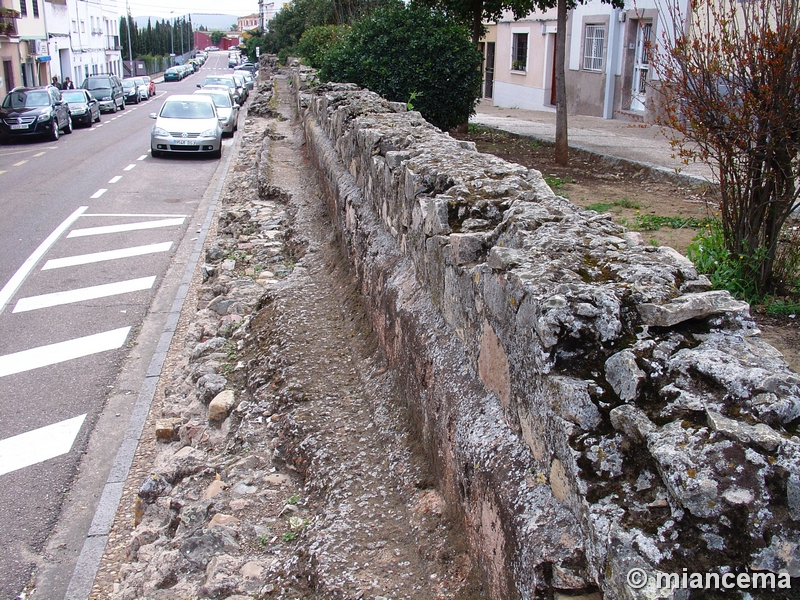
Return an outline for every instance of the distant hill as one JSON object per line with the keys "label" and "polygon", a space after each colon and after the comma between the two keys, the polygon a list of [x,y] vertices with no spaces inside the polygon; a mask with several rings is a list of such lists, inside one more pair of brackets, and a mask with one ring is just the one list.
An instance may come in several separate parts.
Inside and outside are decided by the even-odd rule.
{"label": "distant hill", "polygon": [[[222,14],[192,13],[188,13],[181,15],[173,15],[174,19],[183,17],[187,19],[191,16],[192,24],[196,30],[202,25],[209,30],[214,30],[229,31],[231,26],[237,23],[238,15]],[[134,17],[133,20],[139,28],[147,28],[148,19],[154,26],[156,22],[171,20],[163,17],[147,16],[141,17]]]}

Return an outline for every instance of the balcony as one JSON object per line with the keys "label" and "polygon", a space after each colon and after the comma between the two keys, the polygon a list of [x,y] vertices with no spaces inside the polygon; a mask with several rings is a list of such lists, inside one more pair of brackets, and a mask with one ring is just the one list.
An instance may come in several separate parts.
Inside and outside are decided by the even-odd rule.
{"label": "balcony", "polygon": [[105,48],[106,50],[119,51],[120,49],[120,45],[119,36],[110,35],[106,35],[106,41]]}
{"label": "balcony", "polygon": [[20,16],[20,12],[11,9],[0,7],[0,36],[5,36],[9,37],[18,35],[17,30],[17,20]]}

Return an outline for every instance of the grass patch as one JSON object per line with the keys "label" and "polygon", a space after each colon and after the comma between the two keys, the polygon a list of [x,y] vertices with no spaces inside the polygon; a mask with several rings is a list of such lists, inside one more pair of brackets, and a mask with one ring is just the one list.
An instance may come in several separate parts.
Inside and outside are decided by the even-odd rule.
{"label": "grass patch", "polygon": [[555,191],[564,186],[570,183],[574,183],[574,179],[568,176],[564,179],[561,178],[555,175],[549,175],[544,177],[545,181],[552,190]]}
{"label": "grass patch", "polygon": [[638,214],[634,216],[633,220],[623,219],[621,224],[635,231],[656,231],[664,227],[674,229],[689,228],[693,228],[697,229],[706,227],[712,220],[705,218],[701,219],[694,217],[648,215]]}
{"label": "grass patch", "polygon": [[640,205],[637,203],[627,198],[623,198],[612,202],[599,202],[586,206],[585,208],[599,212],[607,212],[614,208],[636,209],[636,210],[640,209]]}

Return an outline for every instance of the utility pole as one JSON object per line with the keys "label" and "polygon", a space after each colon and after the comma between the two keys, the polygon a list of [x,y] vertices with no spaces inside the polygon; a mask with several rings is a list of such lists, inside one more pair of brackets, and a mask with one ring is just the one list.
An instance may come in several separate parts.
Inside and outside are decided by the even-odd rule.
{"label": "utility pole", "polygon": [[[127,38],[128,47],[130,64],[130,73],[132,77],[134,74],[134,65],[132,53],[131,37],[130,22],[131,19],[129,6],[127,0],[126,1],[126,14]],[[124,75],[124,67],[123,69],[123,77]]]}

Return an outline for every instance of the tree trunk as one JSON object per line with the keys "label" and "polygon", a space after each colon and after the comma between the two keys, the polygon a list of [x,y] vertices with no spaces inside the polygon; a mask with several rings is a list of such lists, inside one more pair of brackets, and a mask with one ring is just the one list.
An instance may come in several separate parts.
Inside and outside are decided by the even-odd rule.
{"label": "tree trunk", "polygon": [[472,0],[472,41],[476,48],[483,34],[483,27],[482,23],[483,19],[483,0]]}
{"label": "tree trunk", "polygon": [[565,73],[566,29],[567,17],[567,0],[558,0],[557,7],[556,63],[556,122],[555,145],[555,160],[558,165],[568,166],[568,136]]}

